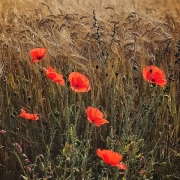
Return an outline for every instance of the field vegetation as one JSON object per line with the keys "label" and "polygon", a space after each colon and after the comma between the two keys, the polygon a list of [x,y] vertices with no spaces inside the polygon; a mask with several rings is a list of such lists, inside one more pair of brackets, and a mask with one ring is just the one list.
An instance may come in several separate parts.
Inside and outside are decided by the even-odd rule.
{"label": "field vegetation", "polygon": [[[125,0],[117,1],[65,1],[61,0],[53,1],[39,1],[35,3],[31,1],[15,1],[8,0],[0,3],[0,126],[0,179],[5,180],[15,179],[36,180],[120,180],[141,180],[145,179],[164,180],[180,180],[180,69],[180,2],[176,1],[136,1]],[[123,163],[128,167],[125,171],[104,163],[96,154],[97,148],[112,150],[123,155]],[[158,66],[166,74],[167,84],[162,87],[146,81],[142,75],[143,68],[150,65]],[[68,77],[71,72],[79,72],[88,78],[92,89],[87,92],[74,92],[69,86]],[[88,106],[98,108],[109,122],[99,127],[89,122],[85,111]],[[65,82],[65,87],[47,78],[44,69],[50,66],[57,72],[63,75]],[[42,61],[31,64],[30,50],[40,47],[48,49],[46,57]],[[37,113],[40,118],[36,121],[31,121],[19,116],[22,108],[31,113]]]}

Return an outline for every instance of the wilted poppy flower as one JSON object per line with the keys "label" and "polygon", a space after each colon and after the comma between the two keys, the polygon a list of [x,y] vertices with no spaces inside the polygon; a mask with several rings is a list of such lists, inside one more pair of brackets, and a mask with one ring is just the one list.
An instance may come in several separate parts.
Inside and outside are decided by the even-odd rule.
{"label": "wilted poppy flower", "polygon": [[30,52],[30,55],[32,58],[31,62],[29,63],[33,64],[34,62],[38,62],[43,60],[43,58],[45,58],[47,50],[48,49],[42,48],[34,48],[36,49],[32,49]]}
{"label": "wilted poppy flower", "polygon": [[46,74],[47,77],[53,81],[62,85],[65,85],[65,80],[64,82],[63,76],[55,72],[55,70],[51,67],[47,68],[49,69],[43,68],[45,70]]}
{"label": "wilted poppy flower", "polygon": [[98,148],[96,152],[99,157],[102,158],[102,159],[105,163],[110,165],[112,166],[116,166],[120,169],[126,170],[128,168],[125,166],[126,165],[119,162],[122,160],[122,155],[116,152],[114,152],[110,150],[102,150]]}
{"label": "wilted poppy flower", "polygon": [[87,92],[91,89],[90,84],[88,78],[84,75],[78,72],[71,72],[69,75],[68,79],[70,83],[70,87],[73,91],[78,92]]}
{"label": "wilted poppy flower", "polygon": [[34,113],[35,114],[25,113],[27,112],[23,109],[21,109],[21,114],[18,116],[25,118],[29,120],[35,120],[35,121],[39,119],[38,114]]}
{"label": "wilted poppy flower", "polygon": [[146,66],[148,67],[144,68],[142,74],[145,80],[158,85],[162,86],[166,84],[167,82],[165,74],[162,70],[155,66]]}
{"label": "wilted poppy flower", "polygon": [[102,112],[96,108],[95,108],[88,106],[85,111],[86,111],[87,119],[88,119],[90,123],[94,123],[96,126],[100,126],[106,123],[110,123],[105,119],[103,119],[103,115],[104,116]]}

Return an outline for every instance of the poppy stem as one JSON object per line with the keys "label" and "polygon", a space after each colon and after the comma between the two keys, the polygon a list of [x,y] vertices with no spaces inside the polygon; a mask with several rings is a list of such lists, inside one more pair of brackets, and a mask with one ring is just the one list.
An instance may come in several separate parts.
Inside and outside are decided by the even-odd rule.
{"label": "poppy stem", "polygon": [[95,131],[94,129],[95,133],[95,140],[97,143],[97,133],[95,125],[94,127]]}

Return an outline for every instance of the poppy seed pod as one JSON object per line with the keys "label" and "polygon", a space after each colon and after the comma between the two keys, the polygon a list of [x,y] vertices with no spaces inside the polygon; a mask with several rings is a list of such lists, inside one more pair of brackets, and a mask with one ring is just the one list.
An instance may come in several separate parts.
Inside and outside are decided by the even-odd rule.
{"label": "poppy seed pod", "polygon": [[54,114],[56,118],[59,117],[59,112],[57,110]]}
{"label": "poppy seed pod", "polygon": [[31,96],[28,96],[28,102],[32,101],[31,100]]}

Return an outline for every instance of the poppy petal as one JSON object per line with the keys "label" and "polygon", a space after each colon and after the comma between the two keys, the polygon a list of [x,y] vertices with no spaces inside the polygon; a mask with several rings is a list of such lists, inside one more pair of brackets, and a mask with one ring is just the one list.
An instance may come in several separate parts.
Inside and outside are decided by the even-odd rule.
{"label": "poppy petal", "polygon": [[121,164],[116,164],[116,165],[119,169],[126,170],[127,168],[125,164],[119,163]]}
{"label": "poppy petal", "polygon": [[110,122],[105,119],[97,118],[97,117],[93,119],[95,120],[92,121],[96,126],[100,126],[104,124],[108,123]]}
{"label": "poppy petal", "polygon": [[55,79],[54,77],[53,81],[58,83],[62,85],[65,85],[65,82],[62,75],[58,74],[56,74]]}
{"label": "poppy petal", "polygon": [[38,53],[36,50],[37,49],[34,49],[30,51],[30,57],[31,55],[33,59],[37,59]]}
{"label": "poppy petal", "polygon": [[47,49],[41,48],[37,48],[38,55],[41,57],[44,57],[47,51]]}
{"label": "poppy petal", "polygon": [[98,148],[96,151],[97,155],[102,158],[102,153],[101,149]]}

